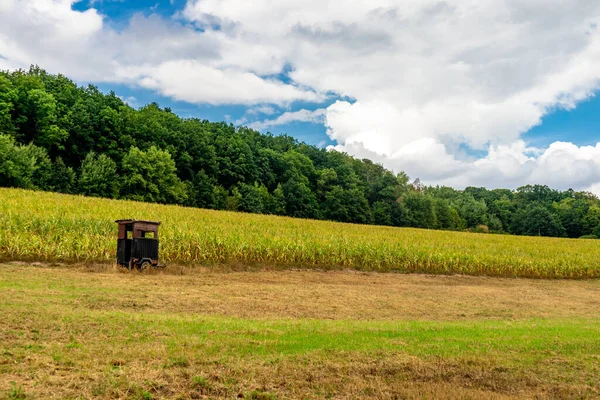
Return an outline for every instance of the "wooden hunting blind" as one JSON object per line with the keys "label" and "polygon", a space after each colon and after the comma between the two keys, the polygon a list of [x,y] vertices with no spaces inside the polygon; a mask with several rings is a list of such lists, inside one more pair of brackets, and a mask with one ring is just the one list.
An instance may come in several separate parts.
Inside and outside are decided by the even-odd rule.
{"label": "wooden hunting blind", "polygon": [[127,219],[114,221],[119,225],[117,245],[117,264],[131,269],[136,268],[143,270],[151,266],[158,267],[158,257],[159,243],[158,228],[161,222]]}

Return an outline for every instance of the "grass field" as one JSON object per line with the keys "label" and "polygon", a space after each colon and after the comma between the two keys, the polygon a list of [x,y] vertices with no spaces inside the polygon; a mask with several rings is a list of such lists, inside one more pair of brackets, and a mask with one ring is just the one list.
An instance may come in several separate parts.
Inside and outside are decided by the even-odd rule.
{"label": "grass field", "polygon": [[387,274],[341,271],[267,271],[219,273],[199,268],[187,270],[186,275],[126,273],[109,266],[37,268],[21,263],[0,265],[0,398],[178,398],[187,399],[212,398],[280,399],[291,398],[401,398],[414,399],[595,398],[600,396],[600,282],[488,278],[482,277]]}
{"label": "grass field", "polygon": [[[195,209],[0,188],[0,399],[47,398],[216,399],[303,399],[324,398],[347,399],[575,399],[600,398],[600,279],[600,264],[600,248],[596,241],[508,236],[367,226]],[[161,219],[161,258],[169,265],[165,270],[131,273],[114,265],[116,228],[115,218]],[[393,271],[413,274],[379,274],[372,271]]]}
{"label": "grass field", "polygon": [[55,262],[114,262],[116,229],[115,219],[130,218],[161,220],[161,256],[168,264],[232,264],[329,269],[349,268],[366,271],[387,271],[545,278],[600,278],[600,247],[596,241],[435,231],[358,225],[206,210],[122,201],[99,199],[11,189],[0,189],[0,258],[4,261],[23,260]]}

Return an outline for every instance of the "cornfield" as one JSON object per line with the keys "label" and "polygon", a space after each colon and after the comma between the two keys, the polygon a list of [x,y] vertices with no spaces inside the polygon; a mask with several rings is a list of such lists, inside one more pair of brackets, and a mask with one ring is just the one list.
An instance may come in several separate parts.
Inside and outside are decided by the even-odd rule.
{"label": "cornfield", "polygon": [[12,189],[0,189],[0,261],[91,262],[114,262],[116,247],[116,219],[129,218],[160,220],[160,254],[162,262],[180,264],[242,263],[246,264],[327,269],[332,268],[349,268],[366,271],[393,271],[409,273],[456,274],[543,278],[600,278],[600,248],[598,241],[482,234],[347,224],[160,205],[128,201],[103,199]]}

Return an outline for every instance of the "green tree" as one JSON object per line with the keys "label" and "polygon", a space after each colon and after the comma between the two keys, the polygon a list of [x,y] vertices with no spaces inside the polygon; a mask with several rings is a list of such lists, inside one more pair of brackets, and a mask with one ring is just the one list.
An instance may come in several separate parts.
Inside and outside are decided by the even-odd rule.
{"label": "green tree", "polygon": [[585,219],[588,212],[589,206],[588,200],[581,198],[576,199],[576,198],[569,197],[564,199],[557,203],[553,203],[553,208],[559,217],[563,226],[565,229],[568,237],[575,238],[591,233],[592,232],[585,229]]}
{"label": "green tree", "polygon": [[408,226],[409,224],[407,210],[401,198],[397,201],[380,201],[373,203],[372,208],[373,222],[378,225],[401,226]]}
{"label": "green tree", "polygon": [[444,199],[440,198],[434,199],[435,207],[435,212],[437,223],[437,227],[442,229],[446,229],[455,230],[461,228],[462,224],[462,221],[458,213],[454,208],[450,206],[448,201]]}
{"label": "green tree", "polygon": [[435,228],[437,224],[437,218],[435,212],[435,204],[433,200],[430,196],[422,194],[418,192],[412,192],[402,197],[402,202],[406,209],[407,213],[407,221],[409,226],[430,229]]}
{"label": "green tree", "polygon": [[240,208],[240,203],[241,203],[243,199],[242,195],[236,186],[231,190],[231,194],[226,197],[226,209],[230,211],[238,211]]}
{"label": "green tree", "polygon": [[[171,110],[152,103],[137,110],[127,105],[114,93],[104,93],[92,85],[81,87],[62,75],[52,75],[35,65],[27,71],[0,72],[0,133],[10,134],[0,140],[0,185],[74,192],[75,170],[79,170],[77,190],[89,195],[113,197],[118,195],[116,188],[121,181],[124,197],[140,200],[184,204],[190,206],[250,211],[309,218],[326,218],[339,221],[450,229],[474,228],[484,223],[493,231],[507,231],[528,234],[550,233],[561,236],[561,226],[569,237],[600,233],[600,200],[591,193],[555,190],[543,185],[526,185],[515,190],[474,187],[458,190],[447,187],[426,187],[418,179],[412,182],[404,171],[396,175],[381,165],[365,159],[360,160],[341,152],[322,149],[302,143],[287,135],[265,135],[245,127],[236,127],[229,123],[177,117]],[[555,216],[548,226],[536,225],[530,217],[535,212],[541,215],[540,206]],[[90,151],[98,154],[88,160]]]}
{"label": "green tree", "polygon": [[52,179],[53,181],[53,176],[52,163],[48,154],[44,148],[33,145],[30,145],[23,147],[24,152],[33,160],[35,166],[32,177],[32,181],[35,188],[47,191],[53,190]]}
{"label": "green tree", "polygon": [[164,151],[152,146],[145,152],[136,147],[132,147],[123,159],[122,166],[124,175],[122,188],[125,198],[141,201],[145,201],[163,203],[182,203],[186,200],[187,196],[186,188],[182,181],[177,177],[175,163],[168,152]]}
{"label": "green tree", "polygon": [[549,207],[554,201],[560,201],[561,197],[559,192],[544,185],[527,185],[518,188],[515,194],[515,200],[518,205],[522,206],[534,203],[542,204]]}
{"label": "green tree", "polygon": [[503,196],[499,199],[494,201],[495,216],[499,219],[502,225],[502,229],[507,232],[509,231],[512,217],[516,209],[516,206],[507,196]]}
{"label": "green tree", "polygon": [[464,221],[467,228],[473,228],[482,225],[488,225],[487,214],[487,206],[484,200],[476,200],[471,194],[463,194],[462,196],[455,200],[452,204],[458,212],[462,220]]}
{"label": "green tree", "polygon": [[336,184],[330,191],[325,194],[325,198],[321,208],[324,218],[336,221],[359,223],[371,223],[373,218],[370,207],[362,191],[357,188],[346,190]]}
{"label": "green tree", "polygon": [[251,149],[240,136],[235,134],[228,136],[218,136],[215,141],[218,180],[226,188],[231,187],[241,182],[254,182],[258,177],[258,169]]}
{"label": "green tree", "polygon": [[36,170],[36,159],[30,153],[26,147],[15,144],[14,140],[11,136],[4,134],[0,134],[0,182],[3,186],[25,188],[34,188],[33,176]]}
{"label": "green tree", "polygon": [[317,195],[319,200],[322,201],[325,199],[327,192],[331,191],[337,182],[338,178],[336,171],[332,168],[326,168],[318,171],[317,188]]}
{"label": "green tree", "polygon": [[280,215],[285,215],[286,211],[286,207],[285,194],[281,184],[278,184],[269,199],[266,206],[267,212],[271,214]]}
{"label": "green tree", "polygon": [[223,186],[219,185],[215,185],[213,188],[213,200],[214,198],[213,208],[219,210],[223,210],[227,209],[227,204],[228,192]]}
{"label": "green tree", "polygon": [[511,226],[511,233],[530,236],[545,236],[562,237],[566,236],[566,232],[558,217],[541,204],[529,204],[527,208],[518,210],[513,218]]}
{"label": "green tree", "polygon": [[348,222],[350,217],[349,216],[348,211],[344,204],[345,200],[345,194],[343,188],[340,186],[336,185],[329,191],[324,195],[324,201],[322,204],[322,210],[324,218],[330,220]]}
{"label": "green tree", "polygon": [[384,225],[389,226],[393,225],[392,218],[392,204],[394,203],[382,201],[378,201],[373,204],[372,208],[373,220],[376,225]]}
{"label": "green tree", "polygon": [[50,150],[61,149],[63,148],[62,144],[68,136],[68,132],[61,128],[57,124],[57,115],[56,111],[57,105],[56,101],[53,95],[41,89],[32,89],[28,94],[28,99],[30,110],[30,114],[35,121],[35,132],[34,143]]}
{"label": "green tree", "polygon": [[600,204],[597,203],[590,206],[586,215],[584,219],[584,229],[587,234],[592,234],[596,236],[600,237],[599,232],[600,234]]}
{"label": "green tree", "polygon": [[287,215],[302,218],[317,218],[319,215],[318,205],[315,194],[309,189],[308,179],[304,176],[299,176],[291,178],[282,187],[285,197],[286,209]]}
{"label": "green tree", "polygon": [[488,215],[487,218],[489,230],[492,232],[500,232],[503,230],[503,226],[501,220],[495,215]]}
{"label": "green tree", "polygon": [[301,175],[307,178],[307,184],[310,188],[310,182],[316,182],[318,175],[316,169],[315,169],[311,159],[305,155],[295,150],[289,150],[284,155],[284,161],[287,165],[283,175],[284,179],[287,179]]}
{"label": "green tree", "polygon": [[88,196],[92,196],[114,198],[118,197],[119,189],[117,167],[114,161],[104,154],[98,155],[93,152],[89,152],[83,162],[81,168],[81,172],[78,183],[80,193]]}
{"label": "green tree", "polygon": [[11,133],[14,129],[11,114],[14,108],[14,104],[17,99],[17,93],[13,86],[11,81],[0,73],[0,132]]}
{"label": "green tree", "polygon": [[76,188],[75,183],[76,175],[73,168],[66,166],[61,157],[58,157],[52,164],[52,171],[51,176],[49,182],[49,186],[48,190],[64,193],[74,193]]}
{"label": "green tree", "polygon": [[256,181],[253,185],[249,185],[242,183],[239,190],[241,195],[241,199],[239,205],[239,209],[243,211],[254,213],[263,213],[265,209],[265,200],[269,201],[268,200],[268,190],[265,195],[266,188],[262,185],[261,187]]}
{"label": "green tree", "polygon": [[196,207],[205,208],[213,208],[215,205],[215,194],[214,187],[215,189],[214,181],[206,174],[204,170],[201,170],[194,174],[193,180],[191,186],[191,192],[188,198],[189,204]]}

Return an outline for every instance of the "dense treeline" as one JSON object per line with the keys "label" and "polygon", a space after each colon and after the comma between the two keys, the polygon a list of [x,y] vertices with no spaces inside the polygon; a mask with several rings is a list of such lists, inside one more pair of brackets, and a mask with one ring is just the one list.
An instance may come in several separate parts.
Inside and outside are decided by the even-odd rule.
{"label": "dense treeline", "polygon": [[600,202],[593,194],[569,190],[562,192],[539,185],[522,187],[514,191],[503,189],[490,190],[470,187],[461,191],[446,187],[424,187],[403,173],[396,174],[368,160],[358,160],[346,154],[300,143],[292,137],[265,135],[248,128],[196,119],[183,119],[154,103],[136,110],[124,103],[115,93],[103,94],[95,86],[79,87],[62,75],[51,75],[36,66],[27,71],[0,72],[0,185],[96,196],[222,209],[359,223],[444,229],[502,232],[524,235],[600,237]]}

